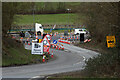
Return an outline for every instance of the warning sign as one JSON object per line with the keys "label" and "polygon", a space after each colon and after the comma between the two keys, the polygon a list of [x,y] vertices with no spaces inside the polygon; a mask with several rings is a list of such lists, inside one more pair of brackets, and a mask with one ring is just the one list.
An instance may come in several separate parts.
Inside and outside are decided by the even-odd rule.
{"label": "warning sign", "polygon": [[39,43],[43,42],[42,41],[42,39],[39,39]]}
{"label": "warning sign", "polygon": [[110,48],[111,46],[111,48],[115,47],[116,42],[115,37],[116,36],[106,36],[107,43],[107,47]]}
{"label": "warning sign", "polygon": [[43,53],[43,43],[32,43],[32,49],[31,53],[33,54],[37,54],[42,55]]}

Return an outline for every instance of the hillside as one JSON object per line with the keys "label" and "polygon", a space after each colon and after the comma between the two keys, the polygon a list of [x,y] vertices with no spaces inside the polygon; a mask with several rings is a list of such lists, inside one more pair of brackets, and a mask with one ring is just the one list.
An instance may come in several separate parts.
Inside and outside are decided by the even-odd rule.
{"label": "hillside", "polygon": [[15,18],[16,21],[13,22],[13,24],[22,25],[28,25],[33,24],[33,19],[35,23],[48,24],[77,24],[75,23],[79,24],[77,23],[82,24],[82,20],[81,22],[78,22],[77,17],[78,17],[77,14],[71,14],[73,13],[69,14],[38,14],[40,15],[36,14],[35,14],[33,18],[33,15],[16,15]]}

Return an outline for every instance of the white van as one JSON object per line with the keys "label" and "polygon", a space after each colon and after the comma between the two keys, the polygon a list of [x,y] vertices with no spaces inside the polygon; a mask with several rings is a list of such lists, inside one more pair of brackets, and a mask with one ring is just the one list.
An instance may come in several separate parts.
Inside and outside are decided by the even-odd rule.
{"label": "white van", "polygon": [[74,29],[74,34],[77,35],[81,33],[88,34],[86,33],[90,33],[85,29],[84,29],[76,28],[78,29]]}

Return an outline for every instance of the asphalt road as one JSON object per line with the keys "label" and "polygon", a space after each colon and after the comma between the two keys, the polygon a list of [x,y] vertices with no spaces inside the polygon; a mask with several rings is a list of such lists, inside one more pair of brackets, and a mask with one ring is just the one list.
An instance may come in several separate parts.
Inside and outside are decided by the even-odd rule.
{"label": "asphalt road", "polygon": [[[56,60],[48,62],[49,63],[45,63],[39,64],[29,65],[14,67],[8,67],[2,68],[2,77],[5,78],[35,78],[45,76],[47,75],[59,73],[72,71],[84,69],[85,64],[85,60],[89,60],[88,59],[98,55],[98,53],[93,51],[77,47],[72,45],[66,44],[64,44],[64,46],[65,50],[63,51],[53,49],[53,50],[54,55],[58,58]],[[31,46],[25,46],[26,49],[31,49]],[[50,49],[50,53],[51,51],[52,49]]]}

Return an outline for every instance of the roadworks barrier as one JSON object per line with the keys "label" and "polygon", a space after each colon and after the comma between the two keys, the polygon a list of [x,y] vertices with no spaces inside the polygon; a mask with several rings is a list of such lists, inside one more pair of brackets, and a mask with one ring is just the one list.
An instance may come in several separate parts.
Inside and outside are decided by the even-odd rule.
{"label": "roadworks barrier", "polygon": [[63,40],[59,39],[58,42],[69,44],[70,44],[70,41],[66,40]]}
{"label": "roadworks barrier", "polygon": [[91,40],[92,39],[88,39],[84,40],[84,43],[90,42]]}
{"label": "roadworks barrier", "polygon": [[64,46],[62,44],[56,45],[58,44],[51,44],[50,48],[52,48],[58,50],[64,50]]}

